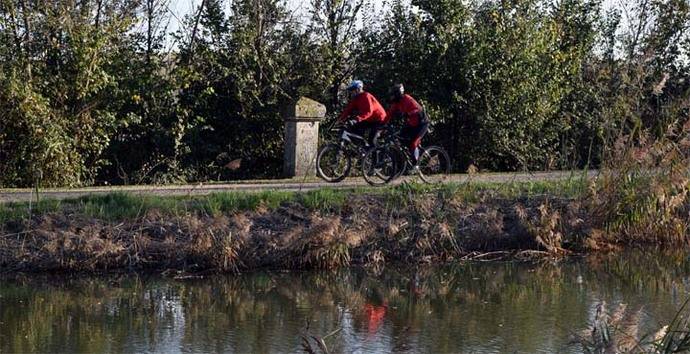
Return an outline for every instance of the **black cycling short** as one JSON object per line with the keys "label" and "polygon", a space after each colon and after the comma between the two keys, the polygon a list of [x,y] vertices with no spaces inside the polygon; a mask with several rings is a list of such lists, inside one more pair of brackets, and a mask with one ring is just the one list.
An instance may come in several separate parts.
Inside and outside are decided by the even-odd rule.
{"label": "black cycling short", "polygon": [[425,136],[428,131],[429,125],[430,123],[426,122],[414,127],[409,126],[405,126],[401,131],[400,135],[402,140],[404,144],[408,146],[411,150],[419,146],[421,142],[421,139]]}

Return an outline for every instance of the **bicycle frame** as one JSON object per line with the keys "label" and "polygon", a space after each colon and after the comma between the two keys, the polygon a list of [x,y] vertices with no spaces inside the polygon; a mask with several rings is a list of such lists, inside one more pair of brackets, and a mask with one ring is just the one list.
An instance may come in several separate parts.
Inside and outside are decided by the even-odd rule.
{"label": "bicycle frame", "polygon": [[[414,167],[415,163],[413,162],[412,157],[408,148],[402,144],[400,134],[400,130],[392,127],[387,127],[387,133],[384,140],[383,146],[387,146],[395,149],[399,151],[404,156],[404,160],[400,168],[399,174],[402,175],[408,170]],[[420,145],[419,150],[424,151],[424,147]]]}
{"label": "bicycle frame", "polygon": [[369,146],[367,141],[365,137],[355,134],[342,127],[339,128],[335,128],[330,130],[338,133],[339,139],[338,143],[341,147],[342,151],[350,155],[354,156],[366,150]]}
{"label": "bicycle frame", "polygon": [[342,131],[340,139],[341,139],[341,142],[345,141],[343,142],[358,144],[352,140],[361,141],[364,145],[368,145],[365,138],[359,135],[350,132],[345,129],[341,129]]}

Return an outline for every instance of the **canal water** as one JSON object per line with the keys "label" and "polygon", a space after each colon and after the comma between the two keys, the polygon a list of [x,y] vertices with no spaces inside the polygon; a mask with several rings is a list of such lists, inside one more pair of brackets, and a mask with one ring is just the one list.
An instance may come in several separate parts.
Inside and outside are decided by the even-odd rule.
{"label": "canal water", "polygon": [[690,263],[685,255],[661,255],[623,254],[616,257],[575,259],[554,263],[492,262],[433,267],[369,269],[292,273],[259,272],[245,275],[179,279],[140,275],[114,275],[97,277],[16,275],[0,279],[0,352],[123,352],[200,353],[215,352],[242,353],[302,353],[302,336],[327,337],[323,340],[332,353],[580,353],[584,349],[573,340],[592,322],[597,308],[603,306],[612,314],[624,303],[625,311],[618,311],[644,335],[670,322],[690,294]]}

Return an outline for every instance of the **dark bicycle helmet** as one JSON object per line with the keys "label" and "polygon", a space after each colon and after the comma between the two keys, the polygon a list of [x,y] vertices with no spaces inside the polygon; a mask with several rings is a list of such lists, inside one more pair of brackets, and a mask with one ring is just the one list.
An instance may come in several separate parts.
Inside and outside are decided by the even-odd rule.
{"label": "dark bicycle helmet", "polygon": [[389,91],[391,99],[394,101],[398,101],[401,100],[405,93],[405,89],[402,83],[398,84],[396,84],[391,87]]}

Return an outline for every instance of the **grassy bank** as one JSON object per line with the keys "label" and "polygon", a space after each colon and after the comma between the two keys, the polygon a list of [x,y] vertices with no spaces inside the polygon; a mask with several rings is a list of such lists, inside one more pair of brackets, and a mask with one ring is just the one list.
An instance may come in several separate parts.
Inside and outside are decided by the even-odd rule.
{"label": "grassy bank", "polygon": [[42,199],[38,202],[29,202],[0,204],[0,223],[23,220],[36,216],[59,212],[66,212],[111,221],[121,221],[135,219],[152,211],[174,216],[193,214],[211,216],[256,210],[261,208],[274,209],[285,203],[294,203],[313,211],[338,211],[347,201],[348,197],[355,195],[370,195],[384,198],[388,204],[394,205],[405,202],[411,196],[433,193],[456,197],[468,202],[477,200],[480,195],[488,193],[503,198],[531,197],[545,195],[568,197],[574,197],[582,192],[586,186],[581,178],[575,177],[561,181],[494,183],[474,182],[470,183],[441,185],[409,184],[385,188],[326,189],[304,192],[274,191],[258,192],[224,192],[201,196],[184,197],[174,196],[165,197],[114,192],[110,194],[63,200]]}
{"label": "grassy bank", "polygon": [[[477,208],[494,208],[494,213],[481,212],[480,219],[499,218],[498,209],[522,201],[529,204],[549,197],[572,201],[586,188],[583,180],[574,178],[561,182],[477,183],[438,185],[406,184],[390,188],[341,190],[325,189],[301,193],[275,191],[256,193],[231,192],[189,197],[138,196],[121,193],[59,201],[43,200],[38,203],[13,203],[0,205],[0,266],[5,270],[67,270],[156,269],[237,271],[261,267],[278,268],[330,268],[354,263],[371,264],[389,261],[409,261],[413,257],[425,260],[459,258],[479,250],[500,250],[503,246],[490,246],[488,240],[511,239],[510,233],[503,235],[480,225],[504,221],[472,221],[474,239],[482,239],[478,234],[491,233],[483,241],[453,240],[456,227],[467,218],[476,218]],[[433,245],[438,242],[451,249],[444,251]]]}
{"label": "grassy bank", "polygon": [[[325,189],[303,193],[278,191],[255,193],[232,192],[190,197],[161,197],[114,194],[59,201],[44,200],[38,203],[0,204],[0,271],[83,271],[142,270],[194,272],[203,271],[238,272],[262,268],[285,269],[325,269],[351,265],[378,266],[388,263],[425,263],[501,257],[558,257],[578,252],[610,251],[624,246],[673,245],[684,244],[688,223],[686,195],[687,182],[684,171],[673,174],[636,174],[604,171],[596,180],[573,179],[558,182],[478,183],[435,185],[406,184],[390,188],[339,190]],[[670,177],[674,183],[664,182]]]}

